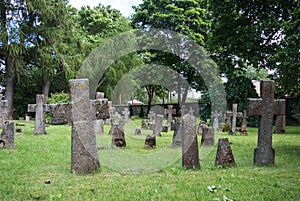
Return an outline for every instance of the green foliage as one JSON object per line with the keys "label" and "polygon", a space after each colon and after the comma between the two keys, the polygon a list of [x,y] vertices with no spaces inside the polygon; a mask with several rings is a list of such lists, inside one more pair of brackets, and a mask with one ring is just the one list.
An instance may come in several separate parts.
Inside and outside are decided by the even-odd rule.
{"label": "green foliage", "polygon": [[63,90],[62,92],[58,92],[50,95],[52,96],[48,98],[48,103],[51,104],[65,103],[69,103],[70,101],[70,95],[69,93],[65,93]]}

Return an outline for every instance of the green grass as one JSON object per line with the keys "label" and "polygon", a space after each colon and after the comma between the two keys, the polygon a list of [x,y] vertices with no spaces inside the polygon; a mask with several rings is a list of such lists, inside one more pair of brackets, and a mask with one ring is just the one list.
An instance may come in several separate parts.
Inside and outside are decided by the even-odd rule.
{"label": "green grass", "polygon": [[[157,149],[143,149],[146,131],[142,130],[142,137],[134,137],[134,129],[140,126],[140,119],[125,126],[127,146],[125,149],[110,149],[110,135],[97,136],[101,166],[100,170],[88,175],[73,175],[70,170],[71,152],[71,126],[53,126],[47,127],[47,135],[33,136],[33,122],[23,122],[27,125],[23,128],[23,134],[15,134],[15,150],[0,149],[0,200],[43,200],[190,200],[222,200],[226,197],[233,200],[300,200],[300,127],[286,127],[286,134],[279,134],[273,135],[273,146],[276,152],[275,165],[268,167],[257,167],[253,165],[253,151],[257,144],[257,128],[248,128],[248,136],[230,136],[226,133],[219,133],[217,137],[229,137],[237,166],[230,168],[222,168],[214,166],[217,146],[205,150],[200,147],[200,170],[186,170],[181,168],[180,149],[170,148],[172,132],[162,133],[162,137],[157,138]],[[214,194],[207,189],[215,185]],[[108,133],[109,126],[105,126],[105,132]],[[51,180],[51,184],[45,184],[46,180]],[[144,161],[137,162],[141,157]],[[117,167],[110,167],[115,163]],[[170,165],[165,161],[171,161]]]}

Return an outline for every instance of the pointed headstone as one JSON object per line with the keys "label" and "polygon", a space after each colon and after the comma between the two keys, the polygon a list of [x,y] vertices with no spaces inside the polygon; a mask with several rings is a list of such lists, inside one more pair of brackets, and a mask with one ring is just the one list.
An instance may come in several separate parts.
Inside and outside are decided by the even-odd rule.
{"label": "pointed headstone", "polygon": [[14,149],[14,134],[15,136],[14,129],[14,122],[6,122],[3,127],[3,128],[0,139],[1,139],[4,148],[13,149]]}
{"label": "pointed headstone", "polygon": [[228,138],[220,138],[218,141],[218,147],[216,156],[215,165],[217,166],[221,165],[222,166],[234,166],[235,164],[234,156],[233,155]]}

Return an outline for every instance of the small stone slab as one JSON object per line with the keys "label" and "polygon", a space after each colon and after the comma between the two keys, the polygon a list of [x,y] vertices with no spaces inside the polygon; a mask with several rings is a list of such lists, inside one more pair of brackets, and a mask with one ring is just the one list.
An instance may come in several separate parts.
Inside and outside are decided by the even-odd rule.
{"label": "small stone slab", "polygon": [[100,135],[104,134],[104,130],[103,121],[102,119],[95,119],[97,120],[93,120],[93,125],[94,131],[96,135]]}
{"label": "small stone slab", "polygon": [[135,131],[135,135],[141,135],[141,128],[136,128]]}
{"label": "small stone slab", "polygon": [[145,119],[142,120],[141,128],[143,129],[147,129],[147,124]]}
{"label": "small stone slab", "polygon": [[202,136],[201,141],[201,146],[214,146],[214,129],[212,128],[203,128]]}
{"label": "small stone slab", "polygon": [[234,166],[235,164],[234,156],[233,155],[228,138],[220,138],[218,141],[218,146],[215,163],[216,166]]}
{"label": "small stone slab", "polygon": [[190,169],[191,168],[200,168],[199,156],[198,143],[196,131],[196,118],[193,116],[189,114],[183,116],[183,125],[182,146],[182,167]]}
{"label": "small stone slab", "polygon": [[4,148],[13,149],[14,149],[14,134],[15,136],[14,129],[14,122],[5,122],[4,125],[1,135],[1,138],[3,145]]}
{"label": "small stone slab", "polygon": [[121,147],[126,147],[126,143],[124,130],[122,126],[114,126],[113,130],[112,131],[112,145],[111,143],[112,148]]}
{"label": "small stone slab", "polygon": [[155,148],[156,146],[156,137],[152,135],[147,135],[145,141],[144,149],[145,148]]}

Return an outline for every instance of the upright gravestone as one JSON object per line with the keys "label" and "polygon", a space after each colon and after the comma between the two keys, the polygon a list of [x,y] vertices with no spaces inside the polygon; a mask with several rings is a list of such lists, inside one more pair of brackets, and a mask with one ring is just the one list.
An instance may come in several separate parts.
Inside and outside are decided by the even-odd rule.
{"label": "upright gravestone", "polygon": [[276,134],[280,134],[285,133],[286,120],[286,116],[284,115],[277,115],[276,118],[274,133]]}
{"label": "upright gravestone", "polygon": [[144,149],[145,148],[155,148],[156,146],[156,137],[152,135],[147,135],[145,141]]}
{"label": "upright gravestone", "polygon": [[4,95],[0,94],[0,127],[3,128],[4,126],[4,118],[5,114],[4,116],[5,111],[8,106],[8,101],[6,100],[2,100],[3,96]]}
{"label": "upright gravestone", "polygon": [[260,116],[258,132],[258,144],[254,151],[254,164],[258,166],[270,165],[274,164],[275,151],[272,147],[272,124],[274,115],[285,115],[285,99],[280,99],[274,100],[274,94],[275,88],[274,81],[260,81],[260,92],[261,98],[257,99],[248,99],[248,115],[253,116]]}
{"label": "upright gravestone", "polygon": [[183,123],[182,118],[177,118],[179,119],[175,119],[174,127],[174,131],[172,141],[172,146],[174,147],[181,146],[182,144],[182,139],[183,127]]}
{"label": "upright gravestone", "polygon": [[155,128],[153,132],[153,136],[158,137],[156,136],[161,136],[160,132],[162,131],[163,125],[162,126],[164,116],[162,115],[157,115],[156,118],[155,124]]}
{"label": "upright gravestone", "polygon": [[1,135],[0,139],[3,141],[3,147],[5,148],[14,149],[14,122],[6,122],[4,125]]}
{"label": "upright gravestone", "polygon": [[126,147],[126,143],[124,129],[124,121],[122,120],[120,115],[116,111],[115,115],[113,115],[111,123],[112,123],[111,127],[112,141],[111,145],[113,148],[118,147]]}
{"label": "upright gravestone", "polygon": [[204,128],[202,134],[201,142],[201,146],[214,146],[214,129],[210,128]]}
{"label": "upright gravestone", "polygon": [[218,112],[216,111],[211,113],[213,114],[211,115],[213,118],[213,126],[214,130],[218,130],[219,128],[219,116],[220,116]]}
{"label": "upright gravestone", "polygon": [[35,112],[35,119],[34,134],[46,134],[45,123],[45,112],[48,111],[47,106],[48,105],[44,104],[44,95],[39,94],[37,95],[36,96],[36,104],[28,104],[28,112]]}
{"label": "upright gravestone", "polygon": [[165,109],[165,114],[169,115],[168,116],[168,125],[170,128],[171,124],[173,118],[172,115],[174,114],[175,116],[176,112],[176,109],[173,109],[173,105],[168,105],[168,109],[166,111]]}
{"label": "upright gravestone", "polygon": [[218,141],[218,147],[216,156],[215,165],[217,166],[221,165],[222,166],[234,166],[235,164],[234,156],[233,155],[228,138],[220,138]]}
{"label": "upright gravestone", "polygon": [[225,115],[226,122],[229,126],[231,130],[232,124],[232,112],[231,111],[227,111],[225,114]]}
{"label": "upright gravestone", "polygon": [[103,119],[95,119],[97,120],[93,120],[93,126],[95,134],[98,135],[104,134],[104,132]]}
{"label": "upright gravestone", "polygon": [[71,169],[73,173],[83,174],[88,173],[99,168],[100,166],[98,151],[96,143],[96,139],[91,118],[91,103],[89,99],[89,81],[86,79],[78,79],[69,81],[70,89],[70,101],[71,105],[72,121],[72,131],[71,164]]}
{"label": "upright gravestone", "polygon": [[198,143],[196,131],[196,118],[193,116],[188,114],[183,116],[183,125],[182,144],[182,166],[185,168],[200,168],[199,155],[198,147]]}
{"label": "upright gravestone", "polygon": [[124,116],[125,123],[127,123],[129,119],[129,112],[128,108],[125,108],[123,112],[121,113],[125,115]]}

